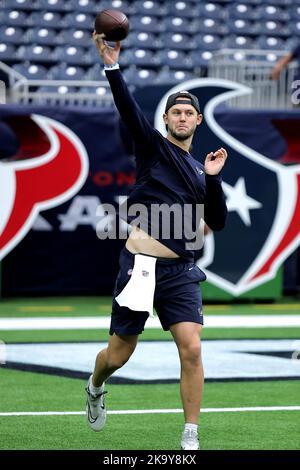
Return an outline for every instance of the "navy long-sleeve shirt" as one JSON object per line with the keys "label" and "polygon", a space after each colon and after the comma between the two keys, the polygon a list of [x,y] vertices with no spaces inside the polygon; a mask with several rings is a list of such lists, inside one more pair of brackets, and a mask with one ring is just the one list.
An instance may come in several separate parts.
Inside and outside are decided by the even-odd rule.
{"label": "navy long-sleeve shirt", "polygon": [[[171,142],[160,134],[147,120],[129,91],[120,70],[107,70],[106,75],[109,81],[116,106],[124,123],[131,135],[135,146],[136,168],[136,183],[127,201],[128,208],[136,204],[142,204],[147,208],[149,215],[154,205],[164,204],[171,206],[176,203],[182,208],[188,204],[192,209],[192,231],[196,230],[199,222],[196,218],[196,204],[204,204],[204,220],[212,230],[220,230],[224,227],[227,213],[225,200],[221,185],[221,176],[206,175],[202,164],[193,158],[190,154]],[[181,238],[175,238],[173,229],[169,237],[165,237],[160,231],[156,238],[163,244],[186,260],[194,260],[194,250],[187,248],[187,243],[192,242],[183,235]],[[153,227],[149,216],[146,225],[140,227],[153,237]],[[127,217],[127,221],[131,222],[133,218]],[[164,222],[161,216],[160,223]]]}

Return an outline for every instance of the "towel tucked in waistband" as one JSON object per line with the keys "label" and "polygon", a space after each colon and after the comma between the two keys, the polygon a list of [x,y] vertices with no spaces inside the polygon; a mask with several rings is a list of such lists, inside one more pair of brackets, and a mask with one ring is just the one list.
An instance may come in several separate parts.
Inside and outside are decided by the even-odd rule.
{"label": "towel tucked in waistband", "polygon": [[139,254],[134,255],[134,265],[130,280],[129,281],[120,293],[115,299],[120,306],[124,306],[134,311],[144,311],[148,312],[150,316],[153,316],[153,306],[155,286],[156,282],[155,273],[155,267],[157,258],[150,256]]}

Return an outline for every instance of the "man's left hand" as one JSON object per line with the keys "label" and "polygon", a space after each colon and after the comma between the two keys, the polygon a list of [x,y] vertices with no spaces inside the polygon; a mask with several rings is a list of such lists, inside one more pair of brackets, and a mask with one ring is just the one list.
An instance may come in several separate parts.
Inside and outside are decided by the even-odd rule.
{"label": "man's left hand", "polygon": [[210,152],[206,157],[204,165],[205,169],[205,173],[209,175],[215,175],[219,174],[223,167],[227,158],[227,152],[224,148],[220,148],[215,152]]}

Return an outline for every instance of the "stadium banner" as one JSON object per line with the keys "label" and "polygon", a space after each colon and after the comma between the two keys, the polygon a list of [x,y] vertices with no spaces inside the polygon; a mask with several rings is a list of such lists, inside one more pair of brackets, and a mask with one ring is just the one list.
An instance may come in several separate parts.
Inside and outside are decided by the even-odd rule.
{"label": "stadium banner", "polygon": [[[105,239],[105,233],[110,225],[116,223],[106,209],[107,205],[117,208],[127,197],[135,181],[135,168],[131,142],[115,110],[84,108],[5,105],[0,107],[0,177],[2,184],[2,210],[0,238],[0,255],[2,259],[2,291],[4,296],[19,295],[111,295],[118,267],[118,254],[125,241],[127,230],[126,224],[117,223],[116,231],[121,237]],[[209,299],[241,297],[246,298],[255,292],[256,298],[275,298],[281,294],[281,265],[300,243],[300,202],[299,190],[300,172],[297,160],[298,138],[284,122],[293,120],[294,130],[299,126],[300,112],[257,112],[232,110],[224,106],[227,97],[248,92],[245,87],[222,80],[196,79],[181,85],[180,89],[188,89],[198,96],[205,118],[193,142],[193,155],[202,162],[207,153],[222,146],[228,149],[229,159],[223,173],[223,186],[229,211],[227,225],[223,231],[208,234],[204,248],[197,261],[207,274],[208,280],[205,288]],[[161,132],[165,131],[161,122],[166,95],[178,89],[167,87],[154,87],[136,92],[136,97],[147,116]],[[293,165],[285,166],[281,161],[292,161]]]}

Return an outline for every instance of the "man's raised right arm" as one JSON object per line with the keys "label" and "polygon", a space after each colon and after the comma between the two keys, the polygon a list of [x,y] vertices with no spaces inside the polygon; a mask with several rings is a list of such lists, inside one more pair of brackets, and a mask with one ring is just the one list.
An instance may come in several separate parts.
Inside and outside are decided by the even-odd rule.
{"label": "man's raised right arm", "polygon": [[152,142],[155,131],[146,118],[128,89],[127,85],[118,67],[118,61],[121,43],[117,41],[114,48],[107,45],[103,39],[94,32],[93,37],[96,46],[103,61],[106,75],[109,82],[116,106],[123,121],[132,134],[134,140],[145,144],[149,144]]}

